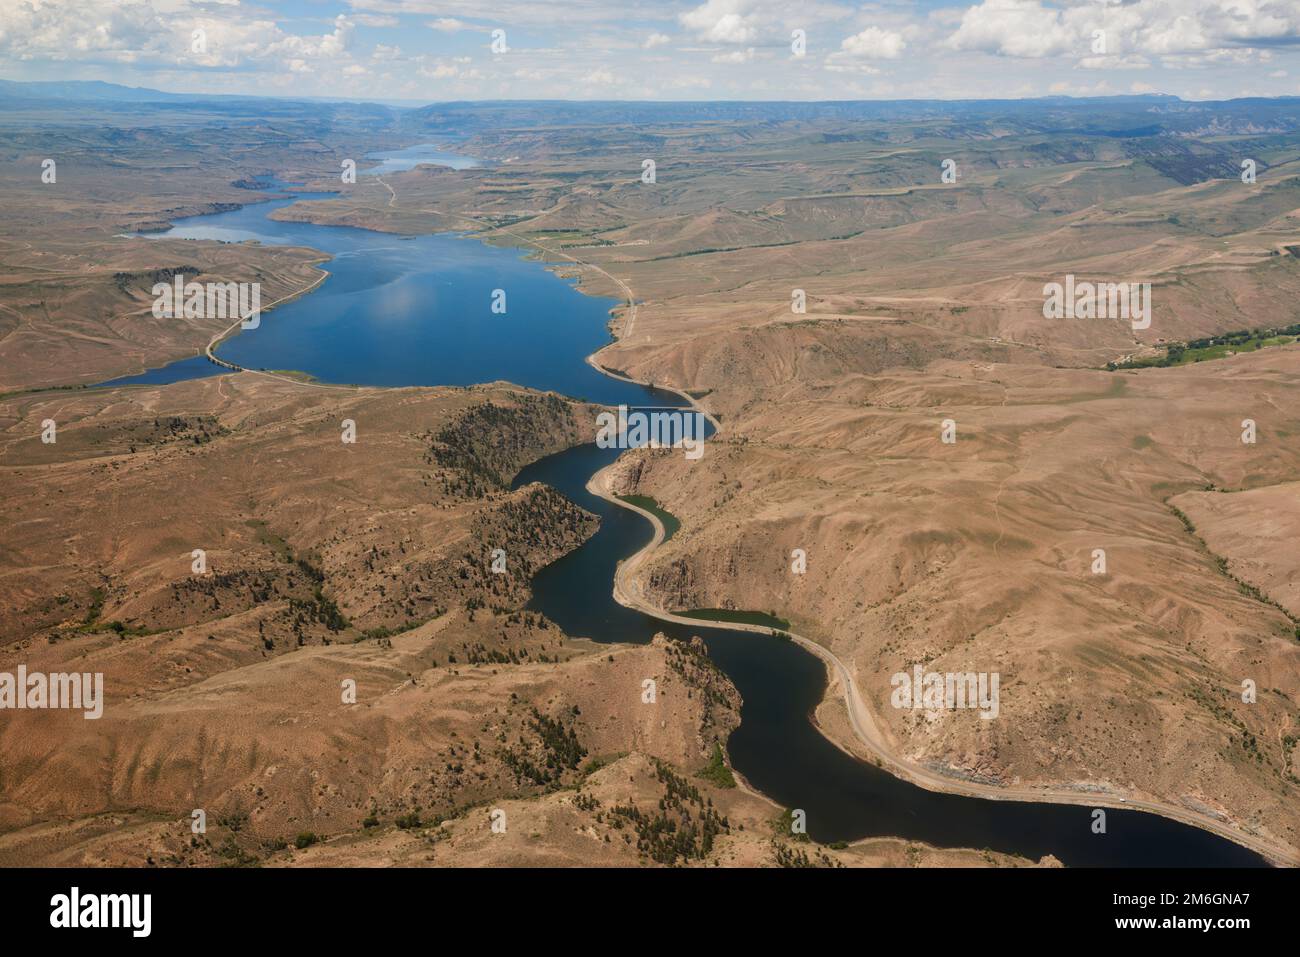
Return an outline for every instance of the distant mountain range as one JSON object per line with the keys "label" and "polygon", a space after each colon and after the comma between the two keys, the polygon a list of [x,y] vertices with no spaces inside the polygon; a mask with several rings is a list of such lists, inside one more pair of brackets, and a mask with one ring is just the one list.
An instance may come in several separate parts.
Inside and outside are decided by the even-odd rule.
{"label": "distant mountain range", "polygon": [[315,114],[336,119],[344,117],[367,124],[394,123],[404,130],[463,134],[539,123],[579,128],[630,122],[647,125],[710,121],[782,123],[793,120],[834,122],[951,119],[974,122],[1009,118],[1041,131],[1131,138],[1206,131],[1255,134],[1300,129],[1300,97],[1242,99],[1223,101],[1187,101],[1165,94],[1079,98],[1060,96],[1014,100],[650,101],[489,100],[421,104],[411,101],[382,101],[309,97],[267,97],[225,94],[175,93],[98,81],[56,81],[22,82],[0,79],[0,110],[21,110],[39,106],[92,105],[101,110],[137,112],[142,109],[181,110],[213,110],[241,117]]}
{"label": "distant mountain range", "polygon": [[427,101],[391,100],[365,100],[353,98],[304,97],[271,97],[230,94],[175,93],[140,87],[133,87],[101,81],[41,81],[25,82],[0,79],[0,104],[57,100],[111,103],[163,103],[220,101],[224,102],[273,99],[304,102],[369,103],[382,106],[411,108],[422,105]]}
{"label": "distant mountain range", "polygon": [[122,102],[162,101],[193,98],[183,94],[178,94],[143,88],[131,87],[100,81],[58,81],[20,82],[0,79],[0,99],[44,100],[49,99],[88,100],[104,100]]}
{"label": "distant mountain range", "polygon": [[1300,97],[1247,99],[1209,102],[1187,101],[1171,95],[1149,94],[1090,98],[1055,97],[1003,100],[729,101],[473,101],[432,104],[400,113],[400,123],[406,129],[466,133],[497,130],[534,124],[600,130],[620,123],[646,128],[658,125],[712,121],[777,124],[791,121],[843,123],[918,122],[929,124],[938,121],[977,124],[992,128],[1011,120],[1024,132],[1033,131],[1124,138],[1136,138],[1214,130],[1220,133],[1254,134],[1300,130]]}

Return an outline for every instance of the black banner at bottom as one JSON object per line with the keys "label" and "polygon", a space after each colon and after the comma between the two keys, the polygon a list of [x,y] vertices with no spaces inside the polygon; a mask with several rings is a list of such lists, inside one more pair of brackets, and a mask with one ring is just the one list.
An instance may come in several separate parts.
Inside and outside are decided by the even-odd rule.
{"label": "black banner at bottom", "polygon": [[592,933],[627,934],[642,917],[662,934],[665,921],[716,924],[715,931],[733,939],[827,921],[864,934],[864,941],[902,940],[973,944],[993,930],[1003,942],[1020,932],[1051,931],[1063,942],[1130,938],[1151,942],[1199,937],[1228,946],[1260,933],[1272,939],[1294,925],[1298,884],[1295,870],[732,870],[714,868],[665,870],[445,870],[441,869],[323,870],[273,869],[167,870],[32,869],[0,871],[0,918],[10,943],[36,938],[111,941],[116,945],[285,943],[338,946],[353,941],[370,947],[390,936],[405,939],[432,931],[471,935],[495,946],[515,940],[529,945],[571,926],[589,940]]}

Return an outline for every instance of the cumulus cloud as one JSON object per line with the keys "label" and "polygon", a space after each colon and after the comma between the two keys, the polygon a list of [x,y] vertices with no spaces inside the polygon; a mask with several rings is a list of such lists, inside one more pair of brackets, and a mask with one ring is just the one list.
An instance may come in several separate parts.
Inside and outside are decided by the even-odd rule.
{"label": "cumulus cloud", "polygon": [[1116,65],[1128,66],[1145,57],[1222,57],[1224,51],[1300,42],[1300,4],[1293,0],[1133,0],[1120,4],[1101,4],[1091,0],[1069,0],[1062,6],[1047,6],[1040,0],[985,0],[964,10],[956,30],[945,41],[950,49],[983,52],[1010,57],[1037,58],[1061,56],[1096,57],[1092,45],[1099,32],[1105,37],[1105,55],[1126,57]]}
{"label": "cumulus cloud", "polygon": [[757,17],[745,10],[753,4],[740,0],[709,0],[705,4],[680,16],[682,24],[702,39],[712,42],[740,44],[753,41],[758,35]]}
{"label": "cumulus cloud", "polygon": [[0,54],[16,59],[120,61],[127,57],[137,58],[142,54],[160,55],[169,43],[178,43],[190,33],[165,23],[150,4],[118,4],[102,0],[87,0],[75,6],[69,3],[0,3]]}
{"label": "cumulus cloud", "polygon": [[315,37],[284,32],[274,21],[233,13],[216,16],[199,12],[187,15],[156,7],[153,0],[44,0],[0,4],[0,55],[22,61],[44,60],[134,64],[155,67],[177,66],[228,68],[251,65],[263,69],[282,69],[297,73],[311,72],[311,61],[344,60],[355,24],[344,14],[334,18],[332,32]]}
{"label": "cumulus cloud", "polygon": [[841,44],[841,50],[852,56],[868,59],[896,59],[901,55],[907,44],[901,34],[872,26],[843,40]]}
{"label": "cumulus cloud", "polygon": [[643,43],[643,48],[650,49],[665,45],[671,42],[671,38],[665,34],[656,32],[651,34]]}
{"label": "cumulus cloud", "polygon": [[698,39],[709,42],[739,45],[762,41],[789,42],[790,29],[797,27],[807,29],[811,24],[842,19],[851,15],[852,9],[837,3],[812,0],[792,4],[786,0],[707,0],[702,4],[678,15],[679,22]]}
{"label": "cumulus cloud", "polygon": [[333,32],[319,37],[306,37],[293,34],[283,36],[267,46],[267,51],[272,54],[288,54],[316,59],[337,57],[347,49],[354,27],[353,23],[344,15],[340,15],[335,18]]}
{"label": "cumulus cloud", "polygon": [[1038,58],[1063,54],[1072,49],[1086,50],[1077,34],[1073,34],[1064,24],[1062,11],[1043,7],[1039,0],[985,0],[966,11],[956,32],[948,39],[948,45],[955,50],[980,51],[1008,56]]}

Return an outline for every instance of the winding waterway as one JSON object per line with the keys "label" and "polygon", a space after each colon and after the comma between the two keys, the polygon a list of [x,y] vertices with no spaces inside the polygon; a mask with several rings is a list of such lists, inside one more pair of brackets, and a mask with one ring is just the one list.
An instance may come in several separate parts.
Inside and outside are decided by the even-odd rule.
{"label": "winding waterway", "polygon": [[[1213,833],[1145,812],[1115,809],[1106,811],[1106,834],[1093,833],[1090,807],[991,800],[927,791],[847,754],[818,733],[810,718],[825,692],[828,677],[822,661],[792,642],[763,634],[665,623],[616,603],[610,590],[617,565],[649,543],[654,531],[643,517],[586,491],[587,481],[620,453],[586,444],[551,456],[522,469],[513,485],[542,481],[601,518],[594,537],[534,576],[531,607],[544,613],[567,633],[601,642],[647,642],[658,632],[685,639],[697,634],[743,696],[741,723],[726,743],[731,762],[750,784],[785,807],[805,810],[809,835],[825,843],[888,835],[948,847],[986,848],[1036,859],[1051,853],[1068,866],[1261,866],[1259,855]],[[608,341],[606,322],[614,301],[583,295],[574,284],[519,253],[453,234],[405,237],[353,228],[274,220],[268,216],[297,200],[283,198],[183,221],[153,238],[240,241],[307,247],[328,253],[330,278],[314,291],[263,316],[261,324],[220,344],[219,356],[248,369],[299,369],[324,382],[388,386],[461,385],[502,380],[607,404],[678,405],[681,399],[600,374],[584,360]],[[224,372],[201,356],[111,382],[115,385],[171,382]],[[508,293],[506,314],[491,312],[494,290]],[[420,161],[441,161],[431,148],[416,148]],[[297,198],[326,199],[335,194],[313,193]],[[384,162],[403,163],[403,157],[387,154]],[[759,595],[753,607],[768,607]]]}

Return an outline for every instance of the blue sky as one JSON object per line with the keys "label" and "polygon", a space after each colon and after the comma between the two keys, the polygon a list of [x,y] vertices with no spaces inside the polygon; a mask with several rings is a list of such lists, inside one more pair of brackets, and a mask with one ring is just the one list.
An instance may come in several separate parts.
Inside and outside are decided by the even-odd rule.
{"label": "blue sky", "polygon": [[[1197,99],[1300,94],[1300,0],[1004,0],[847,3],[836,0],[451,0],[0,0],[0,76],[9,79],[96,79],[176,91],[419,100],[526,98],[613,99],[791,99],[1024,97],[1162,92]],[[801,56],[795,48],[795,30],[805,38]]]}

